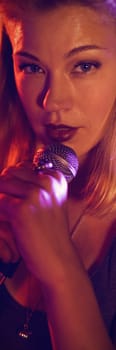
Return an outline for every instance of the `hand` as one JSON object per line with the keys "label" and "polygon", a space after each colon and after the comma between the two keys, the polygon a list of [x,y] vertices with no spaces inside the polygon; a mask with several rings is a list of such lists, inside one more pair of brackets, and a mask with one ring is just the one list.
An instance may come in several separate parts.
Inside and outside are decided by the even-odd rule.
{"label": "hand", "polygon": [[67,185],[66,181],[63,175],[57,172],[42,173],[36,174],[26,162],[25,164],[15,167],[10,168],[3,173],[0,178],[0,192],[4,194],[0,200],[0,209],[3,215],[5,215],[12,229],[13,236],[17,247],[31,272],[44,283],[49,283],[55,279],[61,263],[63,261],[64,255],[68,254],[69,247],[68,222],[66,213]]}

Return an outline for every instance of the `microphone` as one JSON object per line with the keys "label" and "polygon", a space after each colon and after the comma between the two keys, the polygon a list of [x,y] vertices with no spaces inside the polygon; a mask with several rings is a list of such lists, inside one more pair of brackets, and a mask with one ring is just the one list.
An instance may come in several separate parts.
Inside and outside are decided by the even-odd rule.
{"label": "microphone", "polygon": [[[57,143],[53,143],[47,147],[43,147],[39,149],[38,149],[33,158],[33,170],[38,173],[38,172],[50,169],[61,171],[61,172],[64,176],[65,177],[67,182],[69,183],[73,180],[77,173],[79,165],[78,159],[76,154],[74,150],[71,148],[63,144]],[[2,285],[6,279],[7,277],[11,278],[16,270],[18,266],[21,259],[19,259],[19,261],[15,263],[3,263],[1,259],[0,262],[0,285]]]}
{"label": "microphone", "polygon": [[34,170],[37,172],[41,171],[45,169],[51,169],[61,171],[68,183],[70,183],[76,175],[78,170],[79,164],[77,156],[74,150],[71,148],[63,144],[57,143],[53,143],[47,147],[43,147],[38,150],[34,156],[33,160]]}

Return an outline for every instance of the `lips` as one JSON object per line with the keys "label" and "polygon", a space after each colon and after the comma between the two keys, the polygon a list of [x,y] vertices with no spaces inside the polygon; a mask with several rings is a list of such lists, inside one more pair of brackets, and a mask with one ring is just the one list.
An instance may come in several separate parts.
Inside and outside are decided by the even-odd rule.
{"label": "lips", "polygon": [[62,124],[58,125],[57,126],[52,124],[48,124],[46,127],[47,135],[51,140],[56,141],[62,142],[65,141],[69,140],[73,137],[77,130],[77,128],[75,127],[70,127]]}

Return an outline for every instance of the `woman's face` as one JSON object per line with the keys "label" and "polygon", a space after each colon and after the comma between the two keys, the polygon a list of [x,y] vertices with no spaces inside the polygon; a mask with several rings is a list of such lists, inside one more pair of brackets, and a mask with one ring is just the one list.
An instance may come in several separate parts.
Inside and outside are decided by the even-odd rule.
{"label": "woman's face", "polygon": [[28,118],[35,133],[38,145],[56,140],[65,144],[73,148],[80,159],[86,156],[89,150],[95,146],[102,137],[105,131],[106,124],[111,115],[115,100],[116,94],[116,47],[115,30],[113,22],[106,17],[88,8],[75,5],[73,6],[62,6],[57,9],[47,12],[33,12],[25,14],[20,21],[15,22],[9,21],[7,24],[13,48],[13,57],[15,78],[18,92]]}

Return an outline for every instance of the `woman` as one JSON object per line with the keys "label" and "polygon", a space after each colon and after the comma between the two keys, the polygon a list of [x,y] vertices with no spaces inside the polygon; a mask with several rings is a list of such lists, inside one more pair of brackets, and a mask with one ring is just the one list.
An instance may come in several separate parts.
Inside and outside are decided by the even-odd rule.
{"label": "woman", "polygon": [[[7,348],[20,349],[93,350],[113,350],[116,345],[116,300],[115,296],[116,284],[116,270],[115,266],[116,246],[115,234],[116,230],[116,178],[115,174],[116,166],[116,119],[115,110],[116,88],[116,42],[115,37],[116,1],[28,1],[24,5],[24,1],[0,0],[1,18],[1,94],[0,139],[2,152],[1,156],[0,197],[1,224],[0,235],[0,257],[6,263],[20,261],[17,269],[12,278],[8,278],[1,288],[1,304],[0,321],[2,350]],[[79,161],[79,169],[76,176],[68,185],[62,171],[53,169],[35,172],[32,165],[34,154],[42,147],[46,148],[54,142],[69,147],[75,151]],[[13,324],[9,332],[9,322],[7,318],[8,312]]]}

